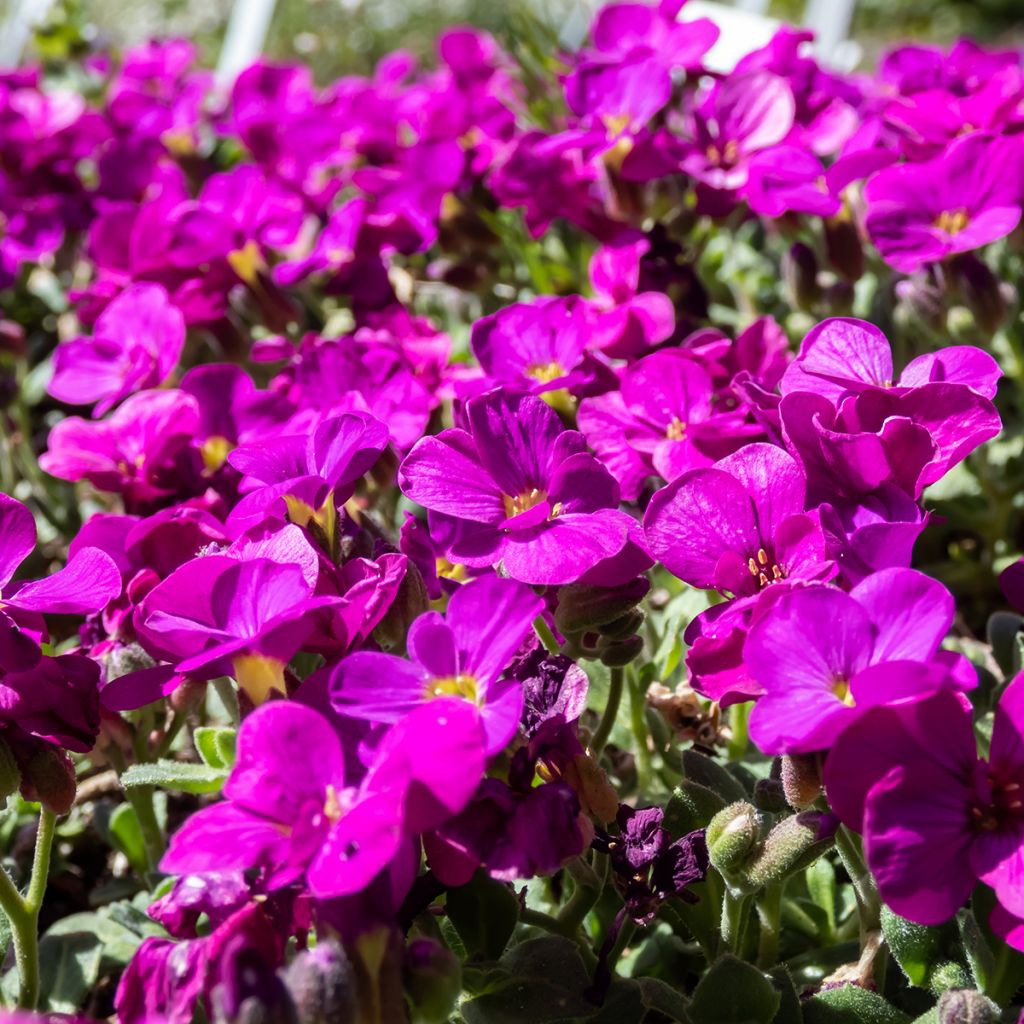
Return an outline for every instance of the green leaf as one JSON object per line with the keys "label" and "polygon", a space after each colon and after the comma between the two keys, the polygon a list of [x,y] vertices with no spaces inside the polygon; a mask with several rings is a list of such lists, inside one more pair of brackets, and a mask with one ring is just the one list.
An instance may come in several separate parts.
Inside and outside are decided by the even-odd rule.
{"label": "green leaf", "polygon": [[152,786],[163,789],[198,794],[217,792],[221,789],[228,773],[208,766],[168,760],[162,760],[155,763],[144,763],[131,766],[121,777],[121,783],[126,788],[134,786]]}
{"label": "green leaf", "polygon": [[457,932],[468,955],[494,960],[500,957],[513,933],[519,916],[519,902],[510,886],[496,881],[480,870],[468,884],[449,891],[446,901],[447,916]]}
{"label": "green leaf", "polygon": [[591,1016],[597,1012],[597,1007],[583,996],[591,981],[577,946],[570,940],[553,935],[526,941],[512,947],[501,959],[498,970],[491,978],[486,992],[461,1005],[460,1011],[466,1024],[547,1024]]}
{"label": "green leaf", "polygon": [[111,813],[107,826],[111,843],[125,855],[132,867],[137,873],[142,874],[148,869],[148,860],[142,831],[134,808],[129,804],[120,804]]}
{"label": "green leaf", "polygon": [[819,993],[803,1003],[803,1015],[805,1024],[909,1024],[910,1018],[875,992],[853,985],[847,985]]}
{"label": "green leaf", "polygon": [[[102,941],[98,936],[87,931],[78,931],[60,935],[47,934],[41,939],[39,947],[41,1010],[60,1013],[73,1013],[81,1008],[91,988],[99,977],[102,955]],[[10,1005],[16,1000],[19,986],[17,968],[13,967],[4,975],[2,987],[4,995]]]}
{"label": "green leaf", "polygon": [[694,992],[689,1012],[693,1024],[771,1024],[781,1004],[781,997],[769,978],[754,967],[730,955],[725,955],[714,963],[701,979]]}
{"label": "green leaf", "polygon": [[688,1004],[684,996],[669,984],[657,978],[649,977],[642,977],[637,979],[645,1006],[649,1009],[657,1012],[672,1021],[682,1024],[688,1024],[687,1008]]}
{"label": "green leaf", "polygon": [[[100,944],[101,968],[105,971],[123,970],[143,940],[144,936],[127,927],[123,923],[113,920],[106,910],[73,914],[56,922],[46,934],[51,937],[95,936]],[[162,934],[164,930],[157,928],[157,934]]]}
{"label": "green leaf", "polygon": [[786,967],[779,966],[771,971],[770,975],[774,985],[780,996],[780,1002],[779,1007],[773,1019],[772,1024],[802,1024],[803,1019],[800,999],[792,979]]}
{"label": "green leaf", "polygon": [[727,803],[747,800],[749,795],[739,780],[721,765],[707,756],[693,749],[688,749],[683,754],[682,761],[683,771],[686,778],[711,790],[718,795]]}
{"label": "green leaf", "polygon": [[814,904],[821,909],[824,915],[827,929],[824,939],[829,940],[836,930],[836,882],[834,866],[825,858],[820,858],[808,867],[805,873],[805,878],[809,894]]}
{"label": "green leaf", "polygon": [[725,800],[707,787],[690,779],[685,779],[674,791],[666,806],[663,825],[674,839],[700,828],[705,827],[715,815],[726,806]]}
{"label": "green leaf", "polygon": [[986,629],[988,641],[992,649],[992,655],[1002,671],[1005,678],[1010,679],[1019,668],[1018,643],[1024,620],[1020,615],[1006,611],[996,611],[989,617]]}
{"label": "green leaf", "polygon": [[224,727],[203,726],[195,729],[193,738],[196,749],[205,764],[211,768],[229,771],[234,765],[236,757],[236,743],[237,733],[234,728]]}
{"label": "green leaf", "polygon": [[881,917],[882,928],[890,951],[912,985],[925,987],[931,967],[943,945],[940,929],[921,925],[908,921],[892,912],[889,908],[883,907]]}

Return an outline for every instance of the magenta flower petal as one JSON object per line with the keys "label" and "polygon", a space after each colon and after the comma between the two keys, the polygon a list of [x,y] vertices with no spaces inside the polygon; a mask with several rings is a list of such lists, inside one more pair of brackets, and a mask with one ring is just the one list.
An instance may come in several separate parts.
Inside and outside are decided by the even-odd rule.
{"label": "magenta flower petal", "polygon": [[0,551],[0,587],[5,587],[21,564],[35,548],[36,538],[35,522],[29,509],[19,501],[4,494],[0,494],[0,537],[4,538]]}
{"label": "magenta flower petal", "polygon": [[100,610],[121,593],[122,585],[121,574],[111,557],[97,548],[82,548],[72,557],[64,568],[46,578],[17,586],[6,595],[7,602],[17,608],[54,614],[86,615]]}
{"label": "magenta flower petal", "polygon": [[488,683],[495,681],[508,665],[530,631],[533,621],[543,609],[545,603],[526,586],[516,581],[492,577],[483,577],[462,587],[450,598],[446,618],[460,653],[460,670]]}
{"label": "magenta flower petal", "polygon": [[339,791],[344,787],[345,774],[344,761],[337,735],[322,716],[300,704],[284,701],[272,703],[246,719],[238,733],[236,764],[223,790],[224,796],[239,807],[279,822],[291,822],[300,815],[307,801],[322,801],[323,792],[328,785],[334,785]]}
{"label": "magenta flower petal", "polygon": [[[885,902],[898,914],[920,924],[937,925],[949,919],[966,902],[975,883],[970,857],[971,831],[965,828],[966,792],[961,786],[950,786],[947,777],[937,775],[929,765],[915,762],[893,768],[873,786],[866,803],[864,824],[867,860]],[[936,784],[941,782],[946,788],[936,792]]]}
{"label": "magenta flower petal", "polygon": [[912,569],[892,568],[880,570],[868,576],[849,593],[867,612],[875,627],[874,656],[876,660],[896,660],[925,661],[936,651],[952,624],[955,608],[952,594],[936,580]]}
{"label": "magenta flower petal", "polygon": [[506,519],[501,490],[484,469],[474,448],[470,436],[463,431],[449,429],[434,437],[422,438],[404,459],[400,471],[400,483],[403,490],[412,500],[434,511],[482,523],[497,524]]}

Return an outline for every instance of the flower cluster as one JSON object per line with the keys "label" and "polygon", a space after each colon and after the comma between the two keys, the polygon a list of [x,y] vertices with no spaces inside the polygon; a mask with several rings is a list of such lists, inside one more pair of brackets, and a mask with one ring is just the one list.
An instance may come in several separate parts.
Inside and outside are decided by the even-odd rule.
{"label": "flower cluster", "polygon": [[[468,27],[444,33],[432,68],[395,52],[371,76],[315,85],[307,68],[261,61],[221,88],[180,40],[74,63],[80,94],[53,87],[51,69],[0,74],[0,484],[0,562],[0,789],[38,835],[26,895],[0,877],[17,960],[4,984],[24,1007],[112,1016],[122,1024],[505,1021],[718,1022],[727,996],[738,1020],[910,1020],[992,1020],[1024,981],[1024,616],[1023,517],[1024,326],[1011,282],[1024,271],[1018,226],[1024,206],[1024,58],[960,42],[949,52],[909,45],[885,55],[876,75],[838,75],[815,61],[808,34],[785,28],[723,75],[705,65],[719,29],[673,0],[604,6],[576,52],[510,51]],[[69,911],[42,901],[58,816],[69,814],[53,858],[90,893]],[[100,936],[76,989],[59,971],[84,931]],[[904,970],[885,975],[886,947]]]}

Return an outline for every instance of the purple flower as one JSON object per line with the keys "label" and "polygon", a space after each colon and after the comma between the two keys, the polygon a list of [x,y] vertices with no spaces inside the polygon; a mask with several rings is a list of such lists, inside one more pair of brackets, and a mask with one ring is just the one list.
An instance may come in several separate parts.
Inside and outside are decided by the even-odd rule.
{"label": "purple flower", "polygon": [[419,441],[400,466],[399,483],[407,496],[430,510],[433,533],[435,523],[448,529],[447,556],[451,561],[479,567],[501,564],[512,578],[533,584],[573,583],[590,571],[627,553],[635,535],[635,520],[617,508],[620,490],[612,477],[587,451],[581,434],[564,428],[557,414],[539,398],[498,389],[469,401],[465,411],[470,430],[452,429]]}
{"label": "purple flower", "polygon": [[612,358],[635,358],[671,336],[676,326],[676,317],[672,299],[661,290],[642,288],[642,259],[651,252],[651,241],[635,232],[625,232],[611,242],[596,249],[589,264],[589,276],[594,295],[593,303],[600,313],[591,345]]}
{"label": "purple flower", "polygon": [[144,596],[135,613],[135,628],[140,642],[155,658],[174,663],[178,672],[209,679],[231,674],[254,703],[259,704],[268,699],[272,690],[285,694],[284,667],[302,647],[314,627],[312,611],[338,602],[338,597],[314,595],[315,579],[300,565],[257,556],[246,559],[216,554],[193,559],[177,569]]}
{"label": "purple flower", "polygon": [[869,180],[864,190],[867,203],[866,229],[885,260],[896,269],[907,274],[955,253],[971,251],[1009,234],[1018,224],[1024,199],[1020,183],[1024,174],[1024,146],[1016,136],[989,136],[977,133],[956,139],[941,155],[925,163],[900,165],[881,170]]}
{"label": "purple flower", "polygon": [[331,516],[331,506],[343,504],[354,492],[357,482],[373,466],[388,443],[388,430],[380,421],[366,413],[348,413],[324,420],[308,433],[285,435],[236,448],[228,456],[228,462],[246,477],[242,486],[249,491],[231,512],[231,522],[250,524],[271,515],[288,516],[292,522],[304,525],[327,509],[327,516]]}
{"label": "purple flower", "polygon": [[587,352],[594,329],[594,317],[587,303],[578,297],[542,297],[530,303],[515,303],[475,322],[471,335],[473,352],[490,381],[484,383],[509,385],[538,394],[562,389],[577,397],[597,393],[615,386],[616,378],[610,367]]}
{"label": "purple flower", "polygon": [[378,749],[363,780],[347,780],[342,746],[334,727],[315,710],[293,702],[275,701],[253,712],[239,730],[237,762],[223,789],[225,801],[194,814],[174,837],[160,867],[173,873],[264,868],[267,886],[273,890],[302,879],[315,897],[328,898],[362,891],[393,860],[406,835],[435,825],[461,810],[476,788],[484,762],[477,714],[460,700],[438,700],[415,710],[391,730]]}
{"label": "purple flower", "polygon": [[114,561],[97,547],[79,547],[64,568],[41,580],[10,583],[20,564],[36,549],[36,527],[32,514],[22,503],[4,494],[0,494],[0,588],[4,608],[17,612],[71,615],[90,614],[101,609],[121,592],[120,574]]}
{"label": "purple flower", "polygon": [[765,70],[731,75],[715,85],[707,97],[690,111],[688,128],[691,140],[678,145],[680,169],[715,190],[736,191],[747,182],[750,159],[754,154],[782,142],[793,127],[795,104],[791,88],[785,79]]}
{"label": "purple flower", "polygon": [[726,454],[759,429],[746,424],[744,414],[713,412],[714,395],[710,378],[692,358],[678,350],[664,350],[645,357],[623,371],[620,391],[585,399],[580,406],[578,424],[590,445],[618,482],[624,499],[636,500],[647,478],[656,474],[671,482],[690,469],[709,466],[715,459]]}
{"label": "purple flower", "polygon": [[941,583],[913,570],[900,568],[877,571],[847,593],[830,586],[801,587],[784,594],[751,627],[742,652],[749,672],[765,691],[754,707],[750,725],[752,739],[767,753],[802,753],[829,748],[839,734],[873,705],[904,703],[944,688],[968,689],[977,684],[973,668],[959,658],[938,650],[953,620],[954,600]]}
{"label": "purple flower", "polygon": [[184,486],[192,486],[198,470],[189,447],[199,428],[199,410],[195,399],[179,390],[140,392],[130,397],[107,419],[97,422],[71,417],[61,420],[50,432],[47,451],[39,458],[40,466],[54,477],[74,481],[86,479],[98,489],[123,494],[128,505],[139,505],[173,494]]}
{"label": "purple flower", "polygon": [[488,754],[500,753],[515,733],[521,716],[523,701],[522,688],[517,679],[501,677],[543,607],[543,601],[524,584],[491,576],[471,581],[452,594],[445,617],[430,611],[416,618],[406,639],[411,660],[374,652],[358,652],[341,661],[331,674],[331,688],[334,707],[341,714],[370,721],[393,723],[418,705],[442,697],[462,698],[479,710]]}
{"label": "purple flower", "polygon": [[1024,783],[1024,679],[1017,677],[1004,692],[996,709],[988,760],[979,759],[971,715],[961,698],[945,691],[901,707],[873,709],[846,731],[829,753],[824,773],[827,795],[836,813],[848,826],[863,832],[867,859],[884,901],[903,917],[928,926],[946,921],[963,905],[979,880],[994,888],[998,904],[992,924],[1020,948],[1019,919],[1024,918],[1024,810],[1021,794]]}
{"label": "purple flower", "polygon": [[224,920],[217,920],[211,933],[203,937],[180,942],[154,937],[147,938],[139,947],[121,978],[115,998],[115,1006],[120,1024],[152,1024],[156,1020],[172,1024],[189,1024],[198,1006],[209,1008],[212,991],[221,983],[239,945],[256,958],[264,973],[271,972],[283,962],[287,936],[266,902],[249,901]]}
{"label": "purple flower", "polygon": [[788,447],[798,455],[807,471],[809,495],[819,501],[832,499],[857,500],[886,486],[894,486],[914,498],[1001,429],[1000,417],[991,401],[970,388],[958,383],[936,383],[899,393],[894,389],[870,389],[844,399],[837,408],[822,396],[808,392],[793,392],[785,396],[779,408],[784,436]]}
{"label": "purple flower", "polygon": [[644,531],[652,553],[674,574],[692,586],[717,589],[739,595],[753,595],[772,583],[785,579],[824,580],[834,573],[834,566],[826,557],[824,538],[816,519],[805,513],[806,480],[798,463],[783,450],[764,443],[749,444],[709,468],[690,471],[654,494],[644,516]]}
{"label": "purple flower", "polygon": [[756,153],[749,161],[747,181],[743,189],[743,195],[754,212],[762,216],[777,218],[788,212],[802,213],[822,217],[832,217],[840,210],[841,201],[828,187],[824,167],[815,155],[802,147],[790,145],[781,145]]}
{"label": "purple flower", "polygon": [[882,331],[866,321],[849,318],[830,318],[821,322],[808,333],[801,344],[799,354],[782,377],[780,389],[783,396],[795,392],[809,392],[823,396],[838,406],[845,397],[874,389],[892,389],[898,394],[935,384],[957,384],[965,386],[988,399],[993,398],[1002,372],[997,362],[989,354],[974,346],[947,346],[936,352],[918,356],[909,363],[897,380],[894,371],[891,347]]}
{"label": "purple flower", "polygon": [[47,390],[58,400],[72,404],[95,404],[94,415],[101,416],[126,397],[142,389],[156,387],[165,381],[176,367],[185,341],[185,321],[179,310],[171,304],[164,288],[153,284],[137,284],[126,289],[105,309],[96,322],[92,337],[75,339],[57,346],[54,358],[54,376]]}

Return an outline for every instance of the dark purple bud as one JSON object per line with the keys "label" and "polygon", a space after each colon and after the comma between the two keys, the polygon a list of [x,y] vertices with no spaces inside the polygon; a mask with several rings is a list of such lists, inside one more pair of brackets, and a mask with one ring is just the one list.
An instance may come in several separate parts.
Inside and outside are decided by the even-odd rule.
{"label": "dark purple bud", "polygon": [[402,974],[406,995],[409,1000],[413,1024],[443,1024],[448,1021],[461,992],[462,985],[461,968],[459,961],[449,949],[430,938],[419,938],[411,941],[405,951]]}
{"label": "dark purple bud", "polygon": [[971,312],[978,327],[987,335],[995,333],[1006,318],[1007,305],[1000,281],[987,264],[972,254],[964,254],[951,262],[963,302]]}
{"label": "dark purple bud", "polygon": [[864,252],[859,233],[851,217],[841,215],[825,219],[824,223],[826,247],[829,261],[834,270],[849,282],[856,282],[864,274]]}
{"label": "dark purple bud", "polygon": [[783,262],[783,274],[791,300],[798,308],[810,310],[816,305],[822,295],[818,280],[818,269],[817,260],[812,249],[804,243],[798,242],[791,246]]}
{"label": "dark purple bud", "polygon": [[352,965],[342,946],[333,939],[318,942],[315,948],[301,952],[283,973],[284,983],[294,1005],[299,1024],[332,1024],[336,1021],[346,1021],[356,1019],[356,980]]}
{"label": "dark purple bud", "polygon": [[980,992],[967,989],[956,989],[944,992],[938,1001],[937,1014],[938,1024],[996,1024],[1000,1019],[999,1007]]}

